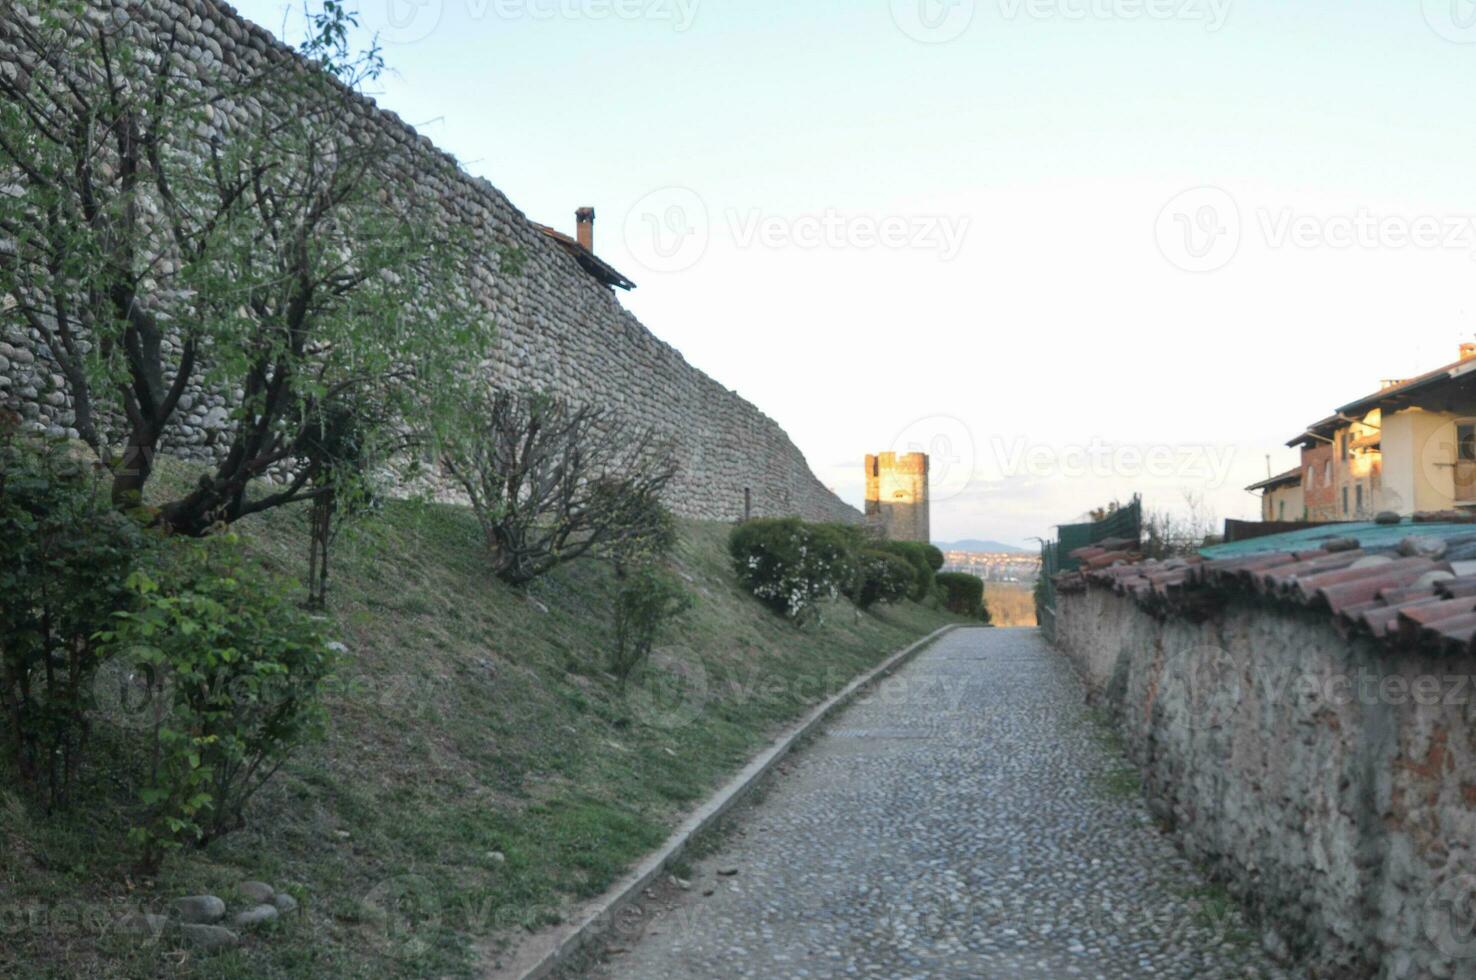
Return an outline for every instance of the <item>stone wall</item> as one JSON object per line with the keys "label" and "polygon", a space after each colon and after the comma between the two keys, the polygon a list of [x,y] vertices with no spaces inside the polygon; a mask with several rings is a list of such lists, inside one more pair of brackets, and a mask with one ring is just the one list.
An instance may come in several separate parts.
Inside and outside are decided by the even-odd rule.
{"label": "stone wall", "polygon": [[[345,126],[376,126],[391,134],[401,151],[389,168],[395,180],[411,182],[436,198],[449,221],[472,227],[485,262],[465,271],[472,291],[499,329],[498,347],[489,353],[488,368],[497,379],[512,386],[534,388],[617,409],[632,420],[661,429],[678,444],[682,468],[668,499],[675,510],[688,517],[728,520],[743,516],[744,488],[751,488],[755,515],[799,515],[810,519],[857,522],[861,515],[822,486],[785,432],[752,404],[688,364],[677,350],[655,337],[617,301],[611,290],[589,276],[487,181],[467,176],[452,159],[393,115],[360,98]],[[239,17],[230,6],[203,0],[89,0],[101,17],[142,30],[180,29],[185,48],[179,64],[207,86],[270,62],[297,57],[262,29]],[[72,421],[62,379],[47,349],[11,315],[0,320],[0,405],[23,414],[32,427],[66,430]],[[162,448],[173,455],[207,459],[219,450],[227,420],[227,394],[195,390]],[[525,259],[519,274],[502,274],[498,256],[518,253]],[[250,107],[232,104],[222,111],[244,113]],[[10,6],[0,16],[18,16]]]}
{"label": "stone wall", "polygon": [[929,456],[919,452],[904,454],[886,452],[876,455],[867,455],[865,459],[865,517],[867,524],[877,529],[882,537],[896,541],[930,542]]}
{"label": "stone wall", "polygon": [[1057,645],[1079,665],[1093,700],[1114,715],[1145,778],[1145,789],[1154,814],[1176,833],[1186,851],[1263,914],[1263,943],[1319,978],[1476,978],[1476,668],[1476,657],[1405,656],[1362,639],[1343,640],[1324,614],[1272,610],[1236,598],[1207,622],[1157,618],[1108,588],[1058,596]]}

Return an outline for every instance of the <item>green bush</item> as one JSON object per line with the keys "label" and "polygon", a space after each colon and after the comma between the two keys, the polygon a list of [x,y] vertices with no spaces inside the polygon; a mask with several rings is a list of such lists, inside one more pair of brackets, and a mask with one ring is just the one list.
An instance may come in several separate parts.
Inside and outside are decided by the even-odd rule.
{"label": "green bush", "polygon": [[736,527],[729,538],[729,550],[740,582],[754,595],[771,608],[797,621],[819,614],[818,603],[833,600],[854,587],[857,575],[857,566],[847,533],[831,525],[808,524],[796,518],[752,520]]}
{"label": "green bush", "polygon": [[692,606],[692,596],[668,574],[653,567],[644,566],[628,572],[624,577],[616,597],[614,623],[616,644],[610,660],[610,668],[623,688],[633,670],[646,660],[663,630]]}
{"label": "green bush", "polygon": [[0,701],[5,711],[3,739],[21,778],[50,810],[65,803],[86,746],[92,687],[101,657],[92,636],[107,625],[109,615],[128,600],[123,584],[148,541],[135,524],[112,510],[102,489],[103,471],[62,440],[30,440],[0,421],[0,615]]}
{"label": "green bush", "polygon": [[941,560],[941,552],[931,545],[920,542],[887,541],[878,543],[878,548],[906,559],[914,568],[914,582],[908,596],[915,601],[922,602],[927,600],[933,591],[935,572],[929,552],[937,553]]}
{"label": "green bush", "polygon": [[633,569],[663,561],[675,547],[678,539],[678,530],[675,518],[654,492],[637,488],[624,481],[606,480],[596,490],[603,497],[601,506],[612,513],[612,523],[622,530],[602,550],[602,554],[611,561],[618,577],[623,578]]}
{"label": "green bush", "polygon": [[932,544],[923,544],[923,550],[930,567],[935,573],[941,571],[945,563],[945,557],[942,551]]}
{"label": "green bush", "polygon": [[906,599],[912,591],[916,578],[915,570],[911,563],[899,555],[875,548],[861,550],[857,555],[858,571],[856,585],[848,594],[859,608],[867,609],[878,602],[895,603]]}
{"label": "green bush", "polygon": [[988,622],[991,618],[984,600],[984,582],[976,576],[964,573],[942,573],[936,576],[937,584],[945,594],[944,605],[950,612]]}
{"label": "green bush", "polygon": [[156,560],[127,577],[135,607],[115,614],[113,628],[99,636],[134,684],[142,677],[148,714],[127,725],[142,734],[146,767],[138,797],[144,809],[129,835],[140,846],[144,869],[155,870],[166,853],[189,843],[203,844],[244,825],[244,806],[303,741],[320,733],[327,716],[320,701],[335,661],[334,647],[325,638],[323,620],[306,615],[288,594],[285,583],[248,562],[236,536],[223,534],[201,540],[173,539],[157,553]]}

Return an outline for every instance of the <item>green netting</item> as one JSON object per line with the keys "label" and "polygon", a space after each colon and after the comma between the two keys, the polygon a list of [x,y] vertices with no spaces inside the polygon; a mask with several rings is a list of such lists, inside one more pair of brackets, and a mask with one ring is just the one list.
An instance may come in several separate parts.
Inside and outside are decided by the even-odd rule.
{"label": "green netting", "polygon": [[1123,538],[1134,540],[1140,539],[1142,514],[1141,499],[1135,496],[1131,503],[1110,514],[1102,521],[1077,524],[1061,525],[1058,529],[1058,560],[1061,571],[1075,570],[1079,565],[1077,561],[1069,557],[1072,551],[1095,544],[1109,538]]}
{"label": "green netting", "polygon": [[1141,498],[1136,496],[1129,504],[1111,513],[1102,521],[1058,526],[1058,541],[1043,541],[1041,579],[1037,594],[1037,614],[1040,627],[1047,638],[1054,640],[1055,612],[1055,590],[1052,576],[1060,572],[1075,570],[1081,563],[1069,557],[1071,551],[1092,545],[1110,538],[1140,539],[1142,515]]}

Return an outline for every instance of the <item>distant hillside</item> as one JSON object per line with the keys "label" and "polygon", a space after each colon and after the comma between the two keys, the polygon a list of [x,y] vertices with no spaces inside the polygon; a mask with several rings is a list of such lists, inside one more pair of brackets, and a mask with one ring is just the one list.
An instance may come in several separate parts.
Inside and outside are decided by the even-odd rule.
{"label": "distant hillside", "polygon": [[966,539],[952,542],[933,542],[937,547],[944,551],[960,551],[982,553],[1030,553],[1030,549],[1014,546],[991,540]]}

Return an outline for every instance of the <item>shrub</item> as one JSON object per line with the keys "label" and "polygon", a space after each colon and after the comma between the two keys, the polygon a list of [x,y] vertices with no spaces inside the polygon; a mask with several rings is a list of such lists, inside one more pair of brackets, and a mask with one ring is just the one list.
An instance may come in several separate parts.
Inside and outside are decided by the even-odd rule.
{"label": "shrub", "polygon": [[740,582],[754,595],[771,608],[797,621],[818,613],[818,603],[834,599],[855,586],[857,568],[847,535],[833,526],[808,524],[795,518],[751,520],[736,527],[730,537],[729,548]]}
{"label": "shrub", "polygon": [[857,556],[858,573],[856,585],[849,594],[855,604],[864,610],[878,602],[895,603],[907,598],[914,586],[916,575],[914,567],[904,558],[891,552],[873,548],[860,551]]}
{"label": "shrub", "polygon": [[616,597],[614,622],[616,645],[610,660],[610,671],[619,679],[622,689],[635,668],[646,660],[662,632],[671,622],[692,607],[692,597],[670,575],[653,567],[643,566],[632,571],[624,577]]}
{"label": "shrub", "polygon": [[131,574],[127,582],[136,606],[115,614],[113,629],[100,635],[108,650],[125,665],[130,680],[142,679],[150,714],[134,724],[143,733],[147,763],[139,796],[145,810],[129,835],[141,847],[143,868],[156,871],[164,854],[188,843],[204,844],[244,825],[244,807],[302,742],[320,732],[326,716],[320,700],[335,660],[320,619],[308,616],[291,600],[284,583],[250,564],[234,535],[222,534],[199,541],[173,539],[159,552],[157,560]]}
{"label": "shrub", "polygon": [[889,541],[879,543],[877,547],[907,560],[914,568],[914,582],[908,596],[915,601],[923,602],[931,595],[934,585],[934,568],[929,555],[929,551],[938,552],[933,546],[920,542]]}
{"label": "shrub", "polygon": [[147,539],[133,523],[112,510],[102,489],[103,471],[62,440],[28,440],[0,420],[0,704],[4,705],[7,747],[21,777],[50,809],[64,804],[86,746],[91,689],[100,657],[92,636],[107,625],[109,614],[127,600],[123,584]]}
{"label": "shrub", "polygon": [[984,582],[976,576],[964,573],[942,573],[936,576],[937,585],[945,592],[944,604],[949,611],[961,615],[982,620],[986,623],[990,621],[990,615],[984,600]]}
{"label": "shrub", "polygon": [[923,552],[928,562],[930,567],[935,573],[941,571],[945,563],[945,557],[942,551],[932,544],[923,544]]}
{"label": "shrub", "polygon": [[629,538],[649,538],[652,530],[635,522],[636,513],[649,514],[648,502],[657,500],[679,470],[673,445],[653,430],[630,425],[611,411],[536,393],[516,393],[488,388],[469,396],[462,407],[468,424],[447,433],[438,453],[441,466],[465,491],[482,530],[493,573],[508,584],[523,585],[563,563],[588,554],[608,554]]}
{"label": "shrub", "polygon": [[611,561],[618,577],[624,578],[630,570],[660,562],[669,555],[677,543],[678,533],[676,520],[654,492],[639,490],[626,481],[610,480],[601,489],[604,499],[601,506],[612,515],[612,519],[621,529],[601,551]]}

